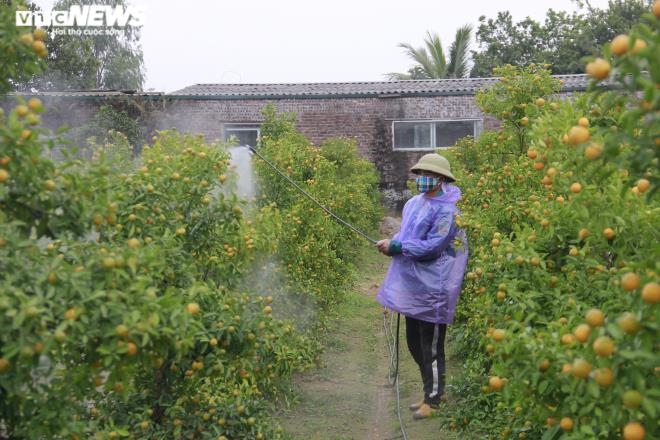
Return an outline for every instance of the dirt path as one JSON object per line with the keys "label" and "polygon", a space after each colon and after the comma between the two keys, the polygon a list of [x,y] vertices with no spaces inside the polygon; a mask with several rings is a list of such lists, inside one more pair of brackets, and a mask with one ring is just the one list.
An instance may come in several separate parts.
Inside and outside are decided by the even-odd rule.
{"label": "dirt path", "polygon": [[[281,422],[294,439],[305,440],[385,440],[402,438],[396,411],[395,391],[388,383],[389,352],[383,324],[383,310],[373,299],[383,278],[388,262],[388,258],[373,254],[366,255],[360,268],[362,278],[339,312],[339,318],[333,324],[328,336],[328,347],[323,358],[323,368],[299,377],[296,382],[300,392],[297,405],[279,415]],[[407,408],[409,403],[419,399],[421,386],[417,368],[408,355],[404,340],[405,329],[401,328],[401,411],[408,440],[440,439],[458,439],[457,434],[442,429],[438,418],[414,422]]]}

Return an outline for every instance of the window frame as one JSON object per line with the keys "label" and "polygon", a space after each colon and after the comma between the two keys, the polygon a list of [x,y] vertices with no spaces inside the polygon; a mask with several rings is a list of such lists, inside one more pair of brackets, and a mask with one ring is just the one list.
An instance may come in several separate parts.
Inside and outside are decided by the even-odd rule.
{"label": "window frame", "polygon": [[[228,142],[230,136],[227,135],[228,132],[232,132],[241,131],[245,132],[252,131],[257,131],[257,142],[260,137],[261,129],[261,124],[257,123],[239,123],[227,122],[223,124],[222,128],[223,142]],[[257,144],[251,147],[257,147]]]}
{"label": "window frame", "polygon": [[472,135],[475,139],[483,130],[483,118],[455,118],[453,119],[421,119],[399,120],[393,120],[391,125],[392,147],[393,151],[431,151],[439,149],[444,149],[451,148],[451,146],[447,146],[413,147],[396,147],[395,124],[400,123],[428,123],[429,125],[431,145],[436,143],[436,127],[435,123],[442,122],[473,122],[473,131]]}

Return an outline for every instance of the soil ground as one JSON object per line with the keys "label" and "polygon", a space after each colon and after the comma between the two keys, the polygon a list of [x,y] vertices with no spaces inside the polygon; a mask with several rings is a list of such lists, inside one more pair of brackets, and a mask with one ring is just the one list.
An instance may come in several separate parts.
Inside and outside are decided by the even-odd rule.
{"label": "soil ground", "polygon": [[[322,368],[307,373],[296,378],[297,403],[278,415],[286,431],[296,440],[386,440],[403,438],[397,416],[395,388],[388,384],[389,353],[384,322],[391,323],[389,316],[384,320],[383,309],[374,299],[390,259],[373,252],[365,253],[359,268],[360,277],[356,286],[339,312],[339,318],[332,323],[328,336],[326,350],[323,356]],[[442,427],[439,418],[432,418],[420,421],[413,420],[407,405],[422,398],[421,381],[418,370],[405,347],[405,330],[402,319],[400,334],[400,403],[403,425],[409,440],[441,439],[459,439],[458,434]],[[453,359],[447,359],[448,375],[455,374],[459,367]]]}

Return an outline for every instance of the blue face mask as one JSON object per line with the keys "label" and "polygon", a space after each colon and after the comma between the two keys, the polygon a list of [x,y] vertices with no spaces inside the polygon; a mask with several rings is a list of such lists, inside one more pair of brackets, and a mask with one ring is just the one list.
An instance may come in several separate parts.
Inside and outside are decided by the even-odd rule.
{"label": "blue face mask", "polygon": [[415,181],[417,189],[420,193],[425,193],[437,187],[440,182],[439,178],[427,176],[420,175],[422,176],[417,176]]}

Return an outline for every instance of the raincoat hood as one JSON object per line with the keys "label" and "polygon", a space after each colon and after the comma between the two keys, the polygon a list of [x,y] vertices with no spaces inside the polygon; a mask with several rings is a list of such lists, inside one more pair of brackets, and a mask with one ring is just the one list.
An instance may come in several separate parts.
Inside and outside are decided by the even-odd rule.
{"label": "raincoat hood", "polygon": [[450,203],[455,205],[461,198],[461,193],[460,189],[456,186],[451,184],[446,183],[442,185],[442,194],[436,196],[428,199],[434,201],[445,203]]}
{"label": "raincoat hood", "polygon": [[468,257],[467,240],[464,231],[457,227],[454,218],[460,212],[455,204],[461,197],[460,188],[450,184],[444,184],[442,194],[431,197],[421,194],[410,199],[403,208],[401,230],[391,239],[400,243],[401,253],[393,256],[384,281],[376,298],[383,306],[409,317],[436,324],[452,324],[455,312],[455,308],[461,288]]}

